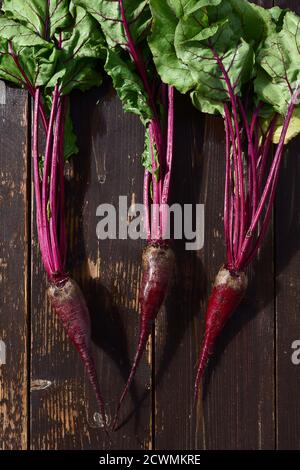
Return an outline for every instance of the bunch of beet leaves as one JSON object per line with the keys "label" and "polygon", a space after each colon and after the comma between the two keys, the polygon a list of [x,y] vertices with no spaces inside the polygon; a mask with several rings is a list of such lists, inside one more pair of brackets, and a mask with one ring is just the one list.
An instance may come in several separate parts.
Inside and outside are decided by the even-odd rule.
{"label": "bunch of beet leaves", "polygon": [[[101,76],[98,66],[103,40],[94,20],[83,8],[76,6],[70,0],[3,0],[0,20],[0,77],[27,90],[33,99],[34,107],[32,123],[32,150],[37,232],[41,256],[49,283],[48,294],[52,307],[61,320],[65,329],[81,356],[91,383],[95,391],[104,424],[106,424],[104,405],[97,378],[91,347],[91,329],[89,312],[82,293],[76,282],[71,278],[66,269],[67,244],[64,209],[65,205],[64,180],[64,168],[65,160],[78,151],[70,117],[69,95],[73,89],[85,90],[91,87],[101,85]],[[39,149],[41,141],[45,142],[43,150]],[[44,136],[40,139],[40,131]]]}
{"label": "bunch of beet leaves", "polygon": [[145,211],[144,220],[147,244],[142,257],[142,278],[140,292],[141,313],[140,318],[140,331],[137,349],[129,377],[118,406],[115,421],[116,426],[120,406],[126,396],[139,364],[155,319],[165,298],[172,275],[174,264],[174,255],[169,238],[169,221],[165,208],[169,198],[173,151],[174,102],[174,89],[163,84],[156,71],[147,40],[151,27],[152,19],[148,0],[103,0],[75,0],[76,4],[83,6],[98,21],[106,41],[106,58],[104,68],[108,75],[112,78],[113,84],[122,102],[124,110],[138,115],[145,128],[145,150],[142,157],[142,162],[145,168],[143,195]]}
{"label": "bunch of beet leaves", "polygon": [[251,264],[262,244],[270,222],[283,153],[284,145],[300,131],[299,121],[300,69],[300,19],[296,14],[276,7],[268,10],[257,6],[245,0],[150,0],[153,19],[152,35],[149,41],[157,69],[163,81],[183,93],[190,92],[193,104],[202,112],[221,115],[225,123],[226,146],[224,209],[224,232],[226,248],[226,259],[217,276],[208,302],[204,340],[200,354],[195,384],[195,400],[197,397],[200,381],[216,340],[224,325],[244,297],[247,287],[246,268]]}

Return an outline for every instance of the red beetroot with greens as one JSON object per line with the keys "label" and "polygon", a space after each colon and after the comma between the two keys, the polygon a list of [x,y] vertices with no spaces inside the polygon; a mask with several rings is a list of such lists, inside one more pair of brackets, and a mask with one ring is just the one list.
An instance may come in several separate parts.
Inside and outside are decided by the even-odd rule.
{"label": "red beetroot with greens", "polygon": [[[249,111],[235,92],[222,61],[212,45],[212,52],[221,70],[227,88],[230,101],[230,105],[224,104],[224,109],[226,136],[226,162],[224,212],[224,229],[227,258],[224,277],[224,267],[219,271],[211,294],[208,302],[204,340],[199,358],[195,386],[195,400],[197,395],[201,378],[204,372],[209,356],[213,349],[216,339],[227,321],[237,308],[245,294],[247,286],[247,278],[245,271],[255,257],[263,242],[270,223],[284,147],[291,120],[300,95],[300,84],[292,91],[286,114],[283,119],[283,123],[278,144],[273,157],[271,145],[274,139],[274,135],[278,118],[275,113],[269,121],[266,130],[262,130],[262,120],[260,116],[264,106],[263,101],[259,103],[252,113],[252,119],[248,119]],[[243,148],[242,137],[245,142],[247,159],[246,163]]]}
{"label": "red beetroot with greens", "polygon": [[[33,126],[33,141],[32,146],[34,185],[38,239],[43,263],[49,283],[48,294],[51,305],[61,321],[67,333],[80,355],[93,388],[100,408],[103,424],[106,430],[106,418],[103,399],[101,394],[92,353],[90,316],[84,297],[77,283],[71,278],[66,269],[67,243],[64,213],[65,198],[64,185],[64,160],[78,151],[76,146],[70,118],[68,96],[74,87],[84,90],[101,82],[99,74],[95,67],[99,51],[101,36],[97,34],[94,22],[82,8],[74,8],[70,14],[72,2],[64,0],[60,1],[30,2],[32,9],[22,8],[23,3],[16,1],[14,5],[4,0],[0,20],[0,71],[1,77],[27,89],[34,101]],[[43,158],[40,150],[40,120],[45,138],[45,148]]]}
{"label": "red beetroot with greens", "polygon": [[[145,64],[134,42],[126,16],[123,0],[119,0],[122,21],[127,41],[128,49],[144,87],[153,116],[149,124],[149,132],[150,144],[149,149],[151,156],[151,172],[145,169],[144,188],[145,225],[148,246],[144,250],[142,260],[142,278],[139,298],[141,307],[140,320],[140,330],[138,344],[131,371],[117,408],[114,426],[116,426],[120,407],[127,394],[146,346],[147,341],[153,324],[166,296],[173,272],[174,262],[174,254],[172,248],[165,238],[168,229],[165,211],[161,205],[168,203],[173,150],[174,100],[174,93],[173,88],[159,84],[164,102],[168,109],[167,136],[165,137],[162,125],[160,121],[157,100],[155,94],[151,89]],[[149,179],[152,184],[152,201],[153,205],[151,217],[149,204]]]}
{"label": "red beetroot with greens", "polygon": [[145,150],[142,158],[145,169],[143,194],[145,210],[144,219],[147,238],[147,246],[143,252],[142,277],[140,292],[140,330],[137,350],[128,380],[118,406],[114,426],[117,422],[119,409],[128,392],[144,351],[153,324],[165,298],[172,277],[174,262],[174,254],[168,236],[168,217],[164,205],[168,203],[172,168],[174,112],[174,89],[162,83],[158,76],[152,61],[147,39],[151,24],[151,17],[148,0],[123,0],[98,2],[97,0],[74,0],[78,4],[83,5],[99,22],[107,42],[107,54],[105,70],[112,78],[113,84],[119,95],[125,111],[133,112],[139,116],[146,129]]}
{"label": "red beetroot with greens", "polygon": [[[150,44],[156,65],[163,81],[183,92],[191,91],[192,103],[202,111],[214,114],[221,114],[225,122],[226,150],[224,211],[224,230],[226,249],[226,262],[217,275],[208,303],[206,315],[204,339],[199,359],[194,392],[196,400],[200,382],[217,338],[224,326],[244,297],[247,287],[246,270],[257,254],[265,237],[270,221],[285,143],[300,131],[291,126],[295,109],[299,111],[300,79],[299,29],[300,21],[296,14],[277,8],[267,10],[256,6],[245,0],[216,0],[197,4],[171,2],[165,3],[158,0],[150,0],[154,21],[153,32]],[[273,155],[272,143],[278,144]],[[165,67],[167,58],[172,68]]]}

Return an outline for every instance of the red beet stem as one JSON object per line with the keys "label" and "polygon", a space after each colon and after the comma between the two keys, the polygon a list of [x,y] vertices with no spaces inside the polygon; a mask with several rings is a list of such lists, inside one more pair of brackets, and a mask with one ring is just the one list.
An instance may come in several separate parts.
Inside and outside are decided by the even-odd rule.
{"label": "red beet stem", "polygon": [[107,424],[104,401],[101,394],[91,347],[91,325],[89,312],[83,295],[77,283],[72,279],[68,277],[64,280],[56,284],[51,284],[48,290],[48,294],[52,307],[59,317],[69,337],[75,346],[81,357],[91,384],[94,390],[100,410],[105,429],[107,431]]}
{"label": "red beet stem", "polygon": [[237,308],[244,296],[246,291],[248,282],[246,274],[242,271],[230,272],[226,267],[222,267],[216,277],[212,292],[209,299],[206,315],[206,319],[205,334],[203,343],[199,358],[194,390],[194,400],[196,401],[198,394],[200,381],[206,368],[209,357],[213,350],[216,340],[223,328],[225,324]]}
{"label": "red beet stem", "polygon": [[140,293],[141,314],[140,315],[140,332],[138,344],[131,371],[118,405],[113,425],[114,430],[117,424],[119,411],[123,401],[128,393],[131,384],[133,380],[141,359],[153,324],[166,296],[174,268],[175,257],[172,248],[167,244],[161,244],[155,243],[147,246],[143,252],[142,263],[142,277]]}

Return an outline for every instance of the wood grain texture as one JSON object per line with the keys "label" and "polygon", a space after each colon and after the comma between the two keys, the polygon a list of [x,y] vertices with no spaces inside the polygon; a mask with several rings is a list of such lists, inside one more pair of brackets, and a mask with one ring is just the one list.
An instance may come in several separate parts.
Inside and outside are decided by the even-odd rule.
{"label": "wood grain texture", "polygon": [[2,105],[0,103],[0,339],[6,343],[6,364],[0,365],[0,449],[27,449],[27,421],[28,417],[27,402],[27,315],[28,299],[27,270],[28,246],[27,242],[28,234],[27,216],[28,212],[27,157],[27,96],[24,92],[7,87],[1,82]]}
{"label": "wood grain texture", "polygon": [[[300,437],[299,433],[300,421],[299,397],[300,377],[300,366],[292,363],[292,345],[294,341],[300,340],[300,285],[299,281],[300,275],[300,198],[299,177],[300,171],[299,148],[300,139],[298,138],[288,146],[285,153],[276,206],[276,298],[276,389],[277,449],[300,449]],[[298,0],[281,1],[274,2],[281,7],[288,7],[300,14],[300,6]]]}
{"label": "wood grain texture", "polygon": [[[73,117],[81,154],[74,157],[68,165],[66,177],[67,223],[69,234],[69,266],[74,276],[82,287],[90,308],[95,353],[99,378],[110,421],[115,410],[116,402],[121,393],[137,341],[138,323],[138,291],[140,271],[141,242],[122,240],[96,240],[96,226],[100,219],[95,213],[99,204],[108,203],[118,207],[119,195],[128,195],[129,205],[132,201],[141,202],[142,181],[143,173],[139,161],[143,146],[143,131],[137,119],[123,113],[120,103],[108,84],[102,88],[84,95],[77,93],[72,102]],[[99,449],[107,447],[108,443],[94,419],[94,414],[98,412],[93,393],[84,377],[83,367],[77,354],[70,344],[59,323],[49,308],[45,295],[45,284],[41,284],[42,269],[34,235],[32,290],[32,380],[48,380],[52,384],[44,390],[32,390],[31,413],[31,448],[36,449]],[[130,419],[119,432],[112,434],[111,449],[151,448],[151,399],[147,395],[134,419]],[[151,376],[151,364],[144,360],[141,367],[133,394],[133,401],[135,406]],[[123,410],[125,419],[133,407],[129,399]]]}

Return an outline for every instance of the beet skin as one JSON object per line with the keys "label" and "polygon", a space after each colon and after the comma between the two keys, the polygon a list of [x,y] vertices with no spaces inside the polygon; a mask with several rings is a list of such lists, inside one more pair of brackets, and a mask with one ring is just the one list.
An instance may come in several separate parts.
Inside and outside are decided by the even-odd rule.
{"label": "beet skin", "polygon": [[95,392],[104,425],[106,428],[106,418],[103,399],[101,394],[91,347],[91,323],[88,308],[82,293],[76,282],[70,278],[62,283],[56,284],[51,284],[48,290],[48,294],[51,304],[61,321],[69,337],[75,346],[81,357],[91,384]]}
{"label": "beet skin", "polygon": [[248,282],[246,274],[242,271],[231,273],[227,268],[222,267],[216,277],[212,292],[209,299],[206,315],[205,335],[199,359],[195,384],[195,400],[197,397],[200,381],[204,373],[209,357],[213,350],[216,340],[223,328],[225,324],[237,308],[244,296],[246,291]]}
{"label": "beet skin", "polygon": [[122,395],[120,399],[116,414],[114,425],[116,425],[119,410],[122,403],[127,394],[136,372],[146,346],[147,341],[151,331],[151,328],[163,303],[167,293],[173,273],[175,261],[175,256],[173,251],[169,244],[165,243],[151,243],[144,249],[142,259],[142,276],[140,292],[140,303],[141,307],[140,320],[140,331],[137,349],[131,371]]}

